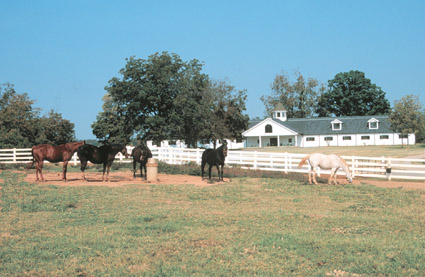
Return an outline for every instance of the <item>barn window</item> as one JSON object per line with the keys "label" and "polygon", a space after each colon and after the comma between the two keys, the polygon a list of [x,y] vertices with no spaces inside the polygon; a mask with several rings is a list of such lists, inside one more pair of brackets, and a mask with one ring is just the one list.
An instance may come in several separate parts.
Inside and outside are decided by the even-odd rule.
{"label": "barn window", "polygon": [[361,136],[361,140],[370,140],[370,136]]}
{"label": "barn window", "polygon": [[380,135],[380,139],[382,140],[386,140],[389,139],[389,135]]}
{"label": "barn window", "polygon": [[307,137],[306,140],[308,142],[315,141],[315,137]]}
{"label": "barn window", "polygon": [[324,140],[327,141],[333,141],[333,137],[325,137]]}
{"label": "barn window", "polygon": [[272,133],[273,131],[272,130],[272,126],[269,124],[265,126],[265,133]]}
{"label": "barn window", "polygon": [[369,120],[368,121],[368,128],[371,129],[378,129],[379,127],[379,121],[377,119],[373,118]]}
{"label": "barn window", "polygon": [[343,140],[345,141],[346,140],[350,140],[353,138],[350,136],[343,136]]}
{"label": "barn window", "polygon": [[407,139],[408,137],[408,135],[406,134],[400,134],[399,137],[399,139]]}
{"label": "barn window", "polygon": [[336,119],[335,120],[331,122],[332,126],[332,130],[336,131],[341,130],[342,130],[342,122]]}

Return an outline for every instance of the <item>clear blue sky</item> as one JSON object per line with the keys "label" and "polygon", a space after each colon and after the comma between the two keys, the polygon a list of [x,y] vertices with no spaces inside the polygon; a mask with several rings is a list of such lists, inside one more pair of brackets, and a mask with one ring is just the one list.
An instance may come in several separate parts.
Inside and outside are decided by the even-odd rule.
{"label": "clear blue sky", "polygon": [[292,78],[294,70],[298,70],[306,77],[315,78],[324,83],[333,78],[337,73],[358,70],[365,72],[366,76],[383,89],[391,103],[408,94],[420,95],[421,103],[425,103],[425,1],[372,1],[368,0],[284,1],[163,1],[159,0],[143,1],[105,1],[70,0],[66,1],[11,1],[1,0],[0,8],[0,83],[11,82],[18,93],[27,93],[46,114],[51,108],[75,124],[77,140],[93,138],[91,127],[102,107],[102,97],[106,92],[104,88],[112,77],[120,77],[119,70],[124,67],[126,58],[132,56],[145,59],[151,54],[164,51],[178,54],[185,61],[197,59],[205,63],[203,71],[214,79],[226,79],[239,90],[246,89],[248,94],[247,113],[252,117],[264,115],[264,107],[260,97],[271,93],[270,86],[276,74],[286,71]]}

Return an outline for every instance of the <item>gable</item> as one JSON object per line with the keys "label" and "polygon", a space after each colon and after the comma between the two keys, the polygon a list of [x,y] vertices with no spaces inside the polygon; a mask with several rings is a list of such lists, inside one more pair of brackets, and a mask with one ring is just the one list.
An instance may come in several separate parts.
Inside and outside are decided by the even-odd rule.
{"label": "gable", "polygon": [[[241,134],[246,137],[265,136],[278,136],[293,135],[297,135],[298,133],[294,130],[288,127],[283,125],[283,121],[282,124],[276,120],[270,119],[272,118],[268,118],[256,124],[246,131]],[[267,132],[266,131],[266,125],[268,130],[269,131],[271,126],[271,132]]]}

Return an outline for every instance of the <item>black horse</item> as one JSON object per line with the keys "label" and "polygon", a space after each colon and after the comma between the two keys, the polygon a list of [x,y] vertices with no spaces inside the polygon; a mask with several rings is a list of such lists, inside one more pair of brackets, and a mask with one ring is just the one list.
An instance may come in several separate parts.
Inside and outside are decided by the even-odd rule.
{"label": "black horse", "polygon": [[[227,143],[223,143],[219,148],[215,149],[207,149],[203,152],[202,157],[201,169],[202,171],[202,179],[204,176],[204,168],[206,163],[208,163],[209,167],[209,179],[211,179],[211,170],[213,166],[216,166],[218,171],[219,180],[223,180],[223,170],[225,159],[227,155],[228,152]],[[220,167],[221,165],[221,169],[220,171]]]}
{"label": "black horse", "polygon": [[131,156],[133,157],[133,176],[135,179],[136,175],[136,164],[140,162],[140,171],[142,179],[143,177],[143,170],[141,169],[144,169],[145,173],[144,179],[146,180],[147,179],[147,175],[146,162],[147,164],[149,158],[152,158],[152,154],[150,150],[145,144],[141,144],[136,147],[132,150]]}
{"label": "black horse", "polygon": [[120,152],[126,157],[128,157],[126,146],[118,144],[104,145],[100,147],[88,144],[86,144],[79,147],[77,151],[77,154],[80,160],[81,166],[81,170],[83,173],[83,179],[86,180],[84,172],[88,161],[89,161],[95,164],[103,164],[103,170],[102,181],[104,181],[105,170],[107,169],[107,173],[106,180],[107,182],[109,179],[109,174],[110,168],[114,160],[116,155]]}

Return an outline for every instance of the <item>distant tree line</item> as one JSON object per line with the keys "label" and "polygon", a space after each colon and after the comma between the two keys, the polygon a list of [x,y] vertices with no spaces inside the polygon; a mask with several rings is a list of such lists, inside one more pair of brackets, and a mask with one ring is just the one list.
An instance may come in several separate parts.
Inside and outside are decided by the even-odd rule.
{"label": "distant tree line", "polygon": [[[241,133],[247,129],[249,118],[245,113],[247,94],[246,90],[238,90],[226,80],[214,80],[202,72],[203,64],[197,60],[184,61],[176,54],[162,53],[154,53],[146,59],[128,58],[124,67],[119,72],[120,76],[112,78],[105,87],[106,93],[103,98],[103,106],[92,126],[94,134],[101,143],[134,143],[141,140],[150,140],[157,142],[164,140],[182,140],[190,147],[196,147],[199,141],[212,142],[222,139],[230,139],[243,140]],[[271,94],[260,97],[268,117],[276,104],[281,103],[287,110],[288,118],[302,118],[330,116],[355,116],[388,114],[394,131],[402,134],[416,133],[418,142],[425,139],[425,110],[417,95],[408,95],[395,102],[392,109],[382,89],[373,83],[360,71],[352,71],[339,73],[325,85],[318,82],[317,79],[304,77],[299,71],[295,71],[295,82],[284,72],[276,75],[271,85]],[[25,147],[46,143],[57,145],[75,140],[74,124],[63,118],[61,114],[52,110],[46,115],[40,116],[41,109],[33,107],[35,101],[30,99],[26,93],[18,94],[10,83],[0,85],[0,148]]]}
{"label": "distant tree line", "polygon": [[272,110],[277,103],[282,103],[286,110],[289,118],[302,118],[317,117],[340,116],[356,116],[379,115],[385,114],[390,115],[389,117],[393,131],[405,135],[409,133],[415,133],[417,137],[417,141],[423,141],[425,138],[425,114],[423,106],[420,102],[418,97],[413,95],[408,95],[396,101],[392,109],[390,103],[386,98],[384,91],[365,76],[365,73],[355,70],[351,70],[353,71],[338,73],[333,79],[329,80],[327,85],[321,84],[314,78],[305,78],[300,72],[295,71],[295,81],[291,81],[287,73],[283,72],[276,75],[271,85],[271,95],[265,95],[260,97],[266,108],[266,116],[270,116]]}

